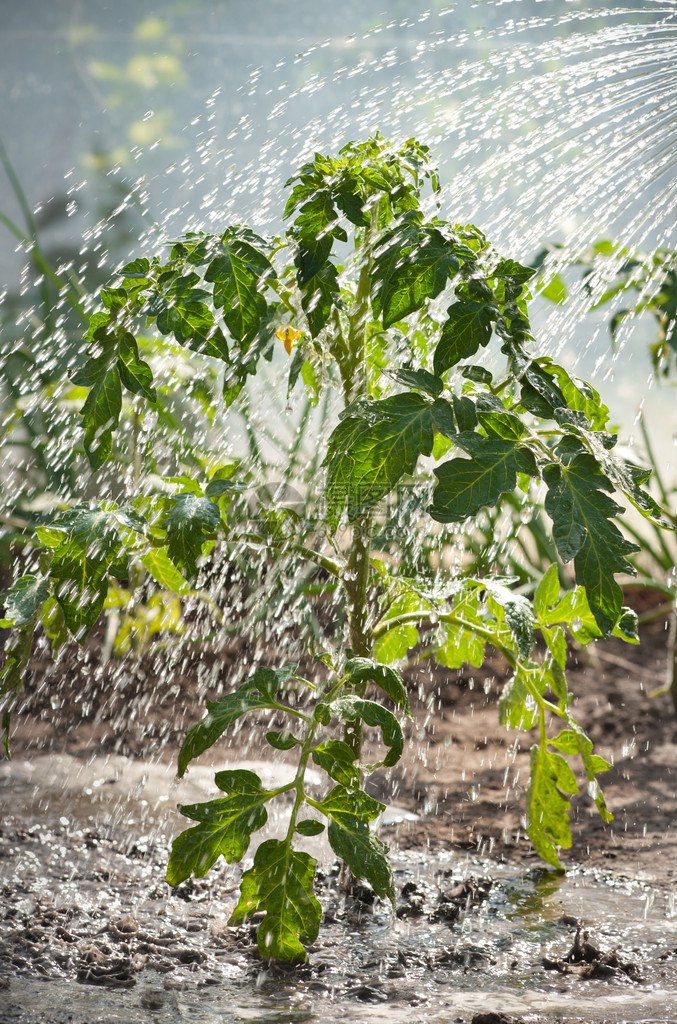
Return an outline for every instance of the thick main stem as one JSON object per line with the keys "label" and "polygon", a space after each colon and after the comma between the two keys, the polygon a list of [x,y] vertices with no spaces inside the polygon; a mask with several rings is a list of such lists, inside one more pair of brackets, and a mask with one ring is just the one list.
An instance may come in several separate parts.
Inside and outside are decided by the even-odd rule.
{"label": "thick main stem", "polygon": [[[346,593],[346,598],[348,625],[348,643],[353,656],[370,658],[373,650],[373,636],[369,625],[368,592],[370,565],[369,559],[372,533],[372,515],[368,513],[356,520],[353,530],[353,537],[344,584]],[[362,721],[357,719],[351,722],[347,722],[344,731],[344,739],[359,762],[362,743]],[[358,696],[364,696],[367,683],[361,683],[353,689]]]}
{"label": "thick main stem", "polygon": [[[373,526],[372,512],[366,512],[354,522],[352,539],[344,581],[348,626],[348,645],[354,656],[370,658],[373,650],[373,638],[369,624],[368,591],[370,568],[370,554]],[[364,237],[364,260],[361,266],[353,308],[349,317],[348,352],[341,370],[346,405],[368,396],[367,355],[367,329],[370,313],[371,268],[372,260],[371,245],[377,217],[374,209],[371,223]],[[344,739],[359,762],[362,746],[362,724],[360,720],[346,723],[344,730]],[[362,697],[366,689],[366,683],[355,687],[354,692]]]}

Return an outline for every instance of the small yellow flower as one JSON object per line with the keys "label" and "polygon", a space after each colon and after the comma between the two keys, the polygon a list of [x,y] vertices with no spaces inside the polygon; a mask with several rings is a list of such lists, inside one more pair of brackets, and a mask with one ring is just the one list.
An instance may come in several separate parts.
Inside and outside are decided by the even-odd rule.
{"label": "small yellow flower", "polygon": [[284,342],[285,349],[288,355],[291,356],[293,342],[297,340],[302,335],[301,331],[297,330],[290,326],[277,328],[276,337],[280,340]]}

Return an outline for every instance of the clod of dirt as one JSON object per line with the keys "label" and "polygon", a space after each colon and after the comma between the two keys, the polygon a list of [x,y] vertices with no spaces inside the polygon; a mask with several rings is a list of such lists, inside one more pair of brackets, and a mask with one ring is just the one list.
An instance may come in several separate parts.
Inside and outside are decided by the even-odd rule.
{"label": "clod of dirt", "polygon": [[520,1024],[521,1019],[515,1018],[511,1018],[502,1013],[490,1011],[476,1014],[472,1017],[471,1024]]}
{"label": "clod of dirt", "polygon": [[545,956],[541,964],[548,970],[556,970],[560,973],[577,976],[582,979],[618,977],[623,974],[633,981],[642,981],[637,964],[622,960],[616,948],[605,954],[589,942],[589,933],[578,926],[573,945],[565,958],[558,960],[552,960]]}
{"label": "clod of dirt", "polygon": [[388,997],[383,990],[370,985],[363,984],[347,990],[345,994],[349,997],[357,999],[364,1002],[370,1002],[374,1003],[387,1001]]}
{"label": "clod of dirt", "polygon": [[161,989],[148,987],[142,991],[140,997],[140,1003],[144,1008],[152,1010],[157,1010],[163,1007],[166,997],[165,992]]}

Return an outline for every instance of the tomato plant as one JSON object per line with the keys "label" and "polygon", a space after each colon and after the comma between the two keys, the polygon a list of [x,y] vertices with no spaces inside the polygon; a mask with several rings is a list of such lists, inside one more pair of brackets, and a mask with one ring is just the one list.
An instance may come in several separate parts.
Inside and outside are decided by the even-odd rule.
{"label": "tomato plant", "polygon": [[[188,731],[179,756],[179,775],[244,715],[268,713],[286,724],[265,734],[270,747],[295,753],[298,765],[292,782],[267,790],[251,770],[220,771],[214,779],[221,796],[180,810],[195,823],[174,841],[166,877],[171,884],[206,873],[219,859],[240,862],[274,799],[292,799],[287,835],[262,842],[243,878],[233,924],[263,913],[257,939],[262,957],[303,959],[320,926],[321,908],[313,890],[315,859],[298,847],[298,838],[325,831],[335,854],[382,898],[395,899],[387,848],[369,828],[384,808],[362,788],[369,771],[398,762],[404,743],[399,716],[409,714],[407,691],[396,662],[424,637],[441,666],[482,665],[487,643],[500,650],[513,671],[499,701],[499,717],[508,728],[536,729],[526,806],[527,834],[543,859],[559,866],[558,848],[571,846],[568,797],[579,789],[568,755],[579,757],[601,816],[611,820],[596,777],[608,767],[571,713],[565,670],[567,631],[582,643],[612,634],[637,643],[634,614],[624,606],[616,574],[633,571],[628,557],[635,548],[616,525],[622,508],[610,495],[622,494],[649,519],[664,526],[661,509],[642,487],[649,474],[615,454],[616,436],[606,431],[608,412],[595,390],[536,353],[528,316],[529,282],[536,271],[497,254],[479,229],[440,218],[437,177],[426,148],[411,140],[398,149],[379,137],[343,148],[336,158],[317,154],[290,179],[284,237],[266,240],[244,225],[232,225],[219,234],[192,233],[170,244],[165,258],[142,256],[123,267],[89,319],[87,355],[70,379],[88,392],[82,410],[83,444],[93,473],[111,460],[125,392],[153,407],[161,384],[137,342],[144,332],[199,353],[223,368],[223,401],[234,408],[264,360],[288,358],[288,394],[303,383],[313,401],[329,390],[341,406],[335,427],[319,440],[323,455],[322,502],[312,515],[274,505],[249,506],[240,499],[248,481],[244,464],[215,465],[196,475],[169,478],[167,493],[129,493],[125,500],[75,505],[37,532],[44,552],[41,570],[19,578],[7,593],[5,626],[13,626],[2,679],[6,735],[38,621],[57,645],[66,633],[82,642],[98,618],[111,589],[141,570],[172,594],[185,595],[222,545],[308,564],[318,589],[330,591],[340,611],[334,637],[323,649],[298,626],[318,668],[306,679],[296,664],[254,665],[247,680],[208,705],[205,717]],[[532,493],[534,485],[543,486],[552,542],[562,562],[573,562],[576,587],[561,594],[556,561],[545,572],[530,600],[515,590],[510,578],[423,571],[407,536],[425,539],[446,526],[469,525],[483,508],[496,506],[505,495]],[[409,500],[414,480],[425,498],[392,548],[383,530]],[[327,772],[330,787],[321,800],[310,795],[304,778],[310,762]],[[378,730],[385,751],[379,762],[363,763],[363,728]]]}

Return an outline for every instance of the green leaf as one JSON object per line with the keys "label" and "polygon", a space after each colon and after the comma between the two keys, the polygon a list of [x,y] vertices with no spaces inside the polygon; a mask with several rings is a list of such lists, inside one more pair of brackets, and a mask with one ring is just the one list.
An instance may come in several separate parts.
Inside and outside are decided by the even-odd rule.
{"label": "green leaf", "polygon": [[312,750],[313,762],[326,771],[329,776],[337,782],[349,789],[354,788],[359,785],[360,778],[358,769],[355,764],[356,756],[352,750],[345,742],[338,740],[329,740],[316,746]]}
{"label": "green leaf", "polygon": [[42,607],[41,619],[43,630],[51,644],[52,656],[55,657],[59,651],[70,639],[63,612],[60,603],[54,598],[49,598]]}
{"label": "green leaf", "polygon": [[396,627],[383,634],[374,644],[374,655],[381,663],[390,664],[405,657],[408,651],[418,643],[419,635],[416,625],[404,624]]}
{"label": "green leaf", "polygon": [[371,279],[378,284],[375,303],[376,309],[381,314],[383,325],[386,329],[422,307],[427,299],[434,299],[442,290],[461,265],[456,244],[448,240],[433,226],[415,226],[410,221],[404,231],[397,230],[389,235],[387,240],[394,244],[382,247],[375,261]]}
{"label": "green leaf", "polygon": [[485,651],[486,639],[469,629],[448,624],[444,641],[435,650],[435,660],[440,664],[451,669],[458,669],[464,664],[476,667],[483,666],[485,659]]}
{"label": "green leaf", "polygon": [[499,437],[505,440],[518,441],[526,431],[526,427],[518,416],[507,410],[499,398],[493,395],[485,394],[480,394],[475,404],[475,410],[479,422],[490,437]]}
{"label": "green leaf", "polygon": [[110,311],[114,314],[125,306],[127,299],[127,291],[123,288],[102,288],[100,292],[101,303]]}
{"label": "green leaf", "polygon": [[180,596],[184,596],[192,592],[189,584],[170,559],[163,548],[153,548],[142,556],[140,560],[152,576],[163,588]]}
{"label": "green leaf", "polygon": [[546,624],[546,618],[549,609],[558,603],[560,589],[558,569],[556,564],[552,564],[546,571],[540,581],[534,593],[533,604],[533,609],[539,622]]}
{"label": "green leaf", "polygon": [[558,736],[549,741],[551,745],[556,747],[563,753],[568,755],[577,754],[581,757],[591,793],[598,809],[600,815],[604,821],[608,823],[613,820],[613,815],[608,811],[602,791],[596,778],[597,774],[611,768],[610,764],[604,759],[592,753],[593,744],[582,728],[573,720],[569,718],[569,728],[560,732]]}
{"label": "green leaf", "polygon": [[223,308],[224,320],[233,338],[240,342],[251,340],[257,335],[267,311],[267,302],[261,292],[266,280],[275,276],[272,265],[262,251],[230,229],[223,237],[219,245],[219,254],[212,260],[205,274],[205,281],[214,283],[213,295],[215,308]]}
{"label": "green leaf", "polygon": [[38,613],[49,596],[50,588],[48,578],[37,576],[33,574],[26,574],[12,584],[4,595],[5,617],[0,624],[4,628],[15,627],[24,625]]}
{"label": "green leaf", "polygon": [[498,704],[500,724],[512,729],[521,729],[528,732],[538,722],[538,709],[534,702],[533,695],[534,690],[542,696],[545,691],[546,682],[542,668],[527,668],[519,664],[517,670],[504,686]]}
{"label": "green leaf", "polygon": [[124,559],[121,536],[118,530],[118,510],[99,507],[78,506],[57,518],[50,526],[63,530],[63,540],[54,550],[50,568],[50,576],[57,583],[54,593],[63,611],[69,631],[81,642],[97,620],[107,594],[108,578]]}
{"label": "green leaf", "polygon": [[409,715],[409,703],[403,679],[399,672],[387,665],[377,663],[365,658],[354,658],[346,663],[345,670],[348,685],[353,686],[366,682],[372,682],[383,690],[396,706],[400,707]]}
{"label": "green leaf", "polygon": [[531,747],[530,779],[526,797],[526,831],[535,849],[544,860],[557,868],[561,867],[556,847],[568,848],[572,845],[568,815],[570,803],[560,790],[575,794],[577,788],[570,768],[559,755],[552,754],[542,742]]}
{"label": "green leaf", "polygon": [[433,518],[440,522],[461,522],[473,516],[483,507],[495,505],[503,493],[516,489],[518,472],[536,476],[537,468],[531,449],[520,446],[516,441],[499,438],[484,438],[474,433],[464,432],[455,437],[455,443],[473,456],[469,459],[457,458],[443,464],[434,470],[438,480],[429,511]]}
{"label": "green leaf", "polygon": [[271,839],[261,844],[256,851],[253,867],[243,874],[238,903],[229,921],[234,926],[260,912],[266,914],[256,936],[261,957],[289,961],[306,961],[307,955],[302,943],[309,944],[317,937],[322,913],[320,904],[313,892],[316,862],[309,854],[294,851],[289,841]]}
{"label": "green leaf", "polygon": [[360,790],[349,791],[340,785],[333,788],[320,804],[321,810],[330,817],[328,836],[330,844],[339,858],[344,861],[355,876],[367,880],[378,896],[389,899],[395,905],[395,892],[392,871],[387,857],[388,847],[370,832],[368,822],[375,819],[386,807]]}
{"label": "green leaf", "polygon": [[311,335],[314,339],[326,325],[337,302],[340,291],[337,268],[331,262],[324,262],[310,273],[304,260],[308,250],[301,249],[297,265],[299,269],[299,286],[301,290],[301,304],[307,318]]}
{"label": "green leaf", "polygon": [[120,377],[117,366],[114,366],[93,382],[81,411],[85,431],[84,446],[92,470],[98,470],[110,456],[112,449],[112,433],[118,426],[122,403],[122,390]]}
{"label": "green leaf", "polygon": [[[351,695],[346,695],[341,697],[333,703],[332,709],[343,721],[351,721],[359,718],[367,725],[381,728],[384,745],[389,748],[386,757],[378,764],[387,767],[391,766],[397,763],[403,751],[403,736],[401,728],[397,720],[392,713],[377,703]],[[378,766],[374,764],[371,768]]]}
{"label": "green leaf", "polygon": [[266,739],[269,744],[276,749],[281,750],[288,750],[297,745],[301,745],[301,741],[296,738],[290,731],[270,731],[266,733]]}
{"label": "green leaf", "polygon": [[434,354],[434,373],[440,376],[457,363],[474,355],[480,347],[485,347],[490,342],[492,331],[492,323],[499,313],[495,305],[491,303],[468,300],[454,303],[448,307],[446,320],[443,326],[441,336]]}
{"label": "green leaf", "polygon": [[296,833],[306,837],[312,837],[321,834],[325,829],[325,825],[321,822],[314,819],[305,819],[298,822],[295,829]]}
{"label": "green leaf", "polygon": [[604,492],[613,491],[613,485],[601,471],[595,458],[587,453],[580,453],[568,464],[546,466],[543,474],[548,490],[545,503],[546,511],[553,521],[553,537],[564,562],[574,558],[576,581],[585,588],[590,608],[603,635],[608,636],[617,624],[622,608],[622,590],[613,577],[616,572],[635,573],[626,556],[638,548],[626,540],[612,521],[623,510]]}
{"label": "green leaf", "polygon": [[565,281],[559,273],[554,273],[548,280],[542,284],[538,285],[538,291],[540,295],[552,302],[559,305],[563,305],[567,297],[568,291]]}
{"label": "green leaf", "polygon": [[532,651],[534,643],[534,632],[533,628],[534,616],[530,602],[522,596],[514,593],[507,587],[487,579],[483,581],[487,591],[489,608],[496,614],[497,606],[502,610],[505,621],[517,649],[518,655],[522,661],[527,661]]}
{"label": "green leaf", "polygon": [[25,676],[31,655],[34,632],[38,616],[38,612],[22,626],[13,629],[4,649],[5,660],[0,672],[0,727],[2,731],[2,741],[6,756],[10,758],[9,735],[12,711],[15,707],[24,684]]}
{"label": "green leaf", "polygon": [[324,464],[328,466],[327,477],[327,518],[334,527],[346,502],[349,520],[353,521],[373,506],[393,488],[404,473],[412,473],[419,456],[431,454],[434,439],[431,406],[420,394],[407,393],[368,404],[366,418],[351,417],[343,420],[331,435]]}
{"label": "green leaf", "polygon": [[214,702],[207,701],[208,712],[203,719],[188,730],[180,751],[178,761],[178,776],[183,776],[190,761],[198,756],[214,744],[227,728],[249,710],[260,709],[282,709],[275,699],[277,691],[284,680],[290,676],[289,668],[275,670],[259,667],[253,676],[234,691]]}
{"label": "green leaf", "polygon": [[138,258],[124,265],[119,272],[119,276],[132,279],[139,278],[147,278],[150,267],[149,261],[145,258]]}
{"label": "green leaf", "polygon": [[523,284],[534,276],[537,272],[536,268],[524,266],[512,259],[501,259],[495,270],[492,272],[492,276],[505,279],[513,282],[517,284]]}
{"label": "green leaf", "polygon": [[179,568],[185,568],[190,577],[197,575],[197,560],[201,554],[204,543],[215,536],[221,521],[219,506],[209,498],[196,496],[192,494],[178,494],[169,499],[173,503],[162,522],[167,534],[167,553],[172,562]]}
{"label": "green leaf", "polygon": [[444,382],[438,377],[426,370],[421,368],[417,369],[403,368],[392,371],[384,371],[390,377],[404,386],[423,391],[435,399],[439,397],[444,387]]}
{"label": "green leaf", "polygon": [[139,357],[138,345],[133,335],[128,332],[119,332],[118,337],[118,346],[119,358],[117,366],[122,384],[131,392],[135,394],[141,394],[149,401],[154,403],[158,397],[156,391],[152,384],[153,379],[151,367]]}
{"label": "green leaf", "polygon": [[240,861],[247,850],[252,833],[263,827],[267,820],[267,813],[263,805],[271,794],[262,789],[261,782],[255,773],[244,770],[222,771],[216,775],[217,786],[227,793],[227,797],[193,805],[179,805],[179,812],[201,824],[183,832],[173,841],[166,879],[170,885],[178,885],[192,874],[198,877],[204,876],[221,855],[229,863]]}

